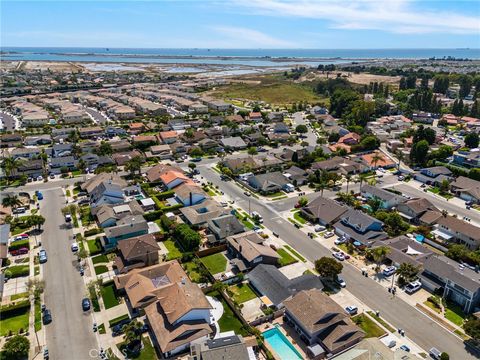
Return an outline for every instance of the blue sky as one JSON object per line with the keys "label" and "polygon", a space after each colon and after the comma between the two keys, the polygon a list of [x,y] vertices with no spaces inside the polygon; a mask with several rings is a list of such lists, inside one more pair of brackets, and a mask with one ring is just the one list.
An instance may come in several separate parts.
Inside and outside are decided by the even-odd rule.
{"label": "blue sky", "polygon": [[320,49],[345,48],[452,48],[463,47],[480,48],[480,1],[436,0],[335,0],[294,0],[154,1],[9,1],[1,0],[1,46],[14,46],[177,48],[316,48]]}

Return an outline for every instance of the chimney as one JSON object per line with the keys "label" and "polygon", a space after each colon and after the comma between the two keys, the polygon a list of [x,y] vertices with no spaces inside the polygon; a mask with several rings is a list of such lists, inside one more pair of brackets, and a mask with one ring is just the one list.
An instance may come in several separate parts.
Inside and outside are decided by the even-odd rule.
{"label": "chimney", "polygon": [[191,190],[189,193],[190,206],[194,205],[193,204],[193,196]]}
{"label": "chimney", "polygon": [[185,277],[182,277],[181,284],[184,285],[186,284],[186,280]]}
{"label": "chimney", "polygon": [[239,251],[241,254],[242,250],[242,245],[240,245],[239,247]]}

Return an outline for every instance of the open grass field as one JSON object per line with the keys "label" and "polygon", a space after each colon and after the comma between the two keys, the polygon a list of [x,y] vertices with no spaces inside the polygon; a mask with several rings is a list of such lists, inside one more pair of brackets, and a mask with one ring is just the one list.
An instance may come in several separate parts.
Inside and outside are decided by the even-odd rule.
{"label": "open grass field", "polygon": [[200,259],[203,264],[205,265],[212,275],[219,273],[220,273],[226,270],[227,260],[225,256],[221,253],[217,253],[202,258]]}
{"label": "open grass field", "polygon": [[296,83],[290,80],[283,79],[278,76],[271,75],[266,76],[257,77],[255,82],[241,83],[232,83],[222,87],[218,87],[212,94],[214,97],[221,98],[228,101],[230,99],[240,99],[264,101],[270,104],[279,105],[283,105],[297,103],[301,101],[312,103],[325,103],[327,100],[318,96],[314,93],[311,85]]}

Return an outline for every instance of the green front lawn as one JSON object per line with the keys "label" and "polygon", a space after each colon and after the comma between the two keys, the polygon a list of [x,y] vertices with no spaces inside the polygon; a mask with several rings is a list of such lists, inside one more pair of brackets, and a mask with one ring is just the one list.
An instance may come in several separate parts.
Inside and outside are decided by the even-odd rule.
{"label": "green front lawn", "polygon": [[94,257],[92,257],[92,261],[94,265],[97,264],[104,263],[108,263],[109,261],[107,256],[103,254],[99,255]]}
{"label": "green front lawn", "polygon": [[286,194],[282,191],[279,191],[274,193],[268,194],[266,194],[265,197],[272,198],[281,197],[279,196],[283,196]]}
{"label": "green front lawn", "polygon": [[288,245],[285,245],[285,249],[286,248],[292,253],[299,259],[303,262],[306,262],[306,259],[302,256],[296,251]]}
{"label": "green front lawn", "polygon": [[28,298],[28,292],[21,292],[23,293],[18,293],[10,296],[10,299],[11,301],[16,300],[23,298]]}
{"label": "green front lawn", "polygon": [[143,337],[142,340],[143,346],[141,350],[138,354],[134,353],[129,353],[126,348],[126,344],[123,342],[119,344],[117,344],[117,346],[120,350],[126,354],[128,359],[149,360],[153,360],[158,359],[154,348],[151,343],[150,339],[147,337]]}
{"label": "green front lawn", "polygon": [[104,303],[105,309],[108,309],[118,305],[119,301],[116,295],[116,290],[115,285],[112,283],[105,286],[102,286],[100,290],[102,298]]}
{"label": "green front lawn", "polygon": [[302,216],[300,211],[294,213],[293,218],[298,222],[303,225],[303,224],[307,223],[307,220]]}
{"label": "green front lawn", "polygon": [[30,271],[29,265],[28,264],[26,265],[22,265],[12,266],[8,267],[5,271],[6,276],[7,275],[11,278],[15,278],[24,276],[28,276]]}
{"label": "green front lawn", "polygon": [[217,291],[214,291],[206,294],[213,297],[214,297],[222,303],[223,309],[224,311],[222,316],[218,322],[221,332],[233,331],[237,334],[244,336],[248,335],[243,326],[240,320],[238,319],[233,311],[223,298]]}
{"label": "green front lawn", "polygon": [[232,293],[233,293],[233,298],[236,303],[240,304],[245,302],[256,298],[257,297],[249,285],[244,283],[239,283],[241,284],[231,286],[227,289]]}
{"label": "green front lawn", "polygon": [[373,311],[367,311],[367,313],[384,327],[389,331],[391,332],[395,332],[395,329],[393,328],[381,318],[377,316],[376,315]]}
{"label": "green front lawn", "polygon": [[352,318],[352,321],[357,325],[366,333],[365,337],[368,338],[375,337],[379,337],[386,333],[385,332],[382,328],[381,328],[371,319],[366,315],[365,314],[361,314]]}
{"label": "green front lawn", "polygon": [[99,238],[94,239],[88,240],[87,239],[87,244],[90,255],[95,255],[101,253],[103,249],[102,248],[101,242]]}
{"label": "green front lawn", "polygon": [[182,252],[174,241],[170,239],[163,241],[163,243],[168,251],[167,259],[170,260],[172,260],[177,259],[182,257]]}
{"label": "green front lawn", "polygon": [[95,271],[96,276],[97,275],[108,272],[108,270],[107,266],[103,265],[99,265],[94,267]]}
{"label": "green front lawn", "polygon": [[226,270],[227,262],[227,260],[225,256],[221,253],[217,253],[202,258],[200,259],[201,261],[207,268],[212,275],[223,272]]}
{"label": "green front lawn", "polygon": [[284,266],[292,264],[298,261],[284,249],[282,248],[281,248],[277,250],[277,253],[280,257],[279,262],[280,266]]}
{"label": "green front lawn", "polygon": [[458,326],[462,326],[464,322],[464,320],[466,316],[462,310],[461,307],[455,304],[449,302],[445,305],[444,303],[444,308],[445,312],[444,315],[446,319],[447,319]]}
{"label": "green front lawn", "polygon": [[35,300],[35,308],[34,319],[35,317],[34,324],[35,332],[37,332],[41,330],[42,326],[42,319],[41,308],[41,304],[39,300]]}
{"label": "green front lawn", "polygon": [[26,306],[16,311],[16,315],[5,318],[2,316],[0,316],[0,336],[5,336],[9,335],[10,331],[15,334],[19,332],[19,330],[23,329],[23,331],[28,331],[29,321],[30,307]]}

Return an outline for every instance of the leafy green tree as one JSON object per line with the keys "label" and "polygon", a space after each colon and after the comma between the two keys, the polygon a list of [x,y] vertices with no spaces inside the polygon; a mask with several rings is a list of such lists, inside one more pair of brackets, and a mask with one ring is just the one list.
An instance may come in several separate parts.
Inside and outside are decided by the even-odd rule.
{"label": "leafy green tree", "polygon": [[478,134],[474,132],[471,132],[466,135],[465,136],[464,140],[465,144],[468,148],[477,148],[479,144],[479,136]]}
{"label": "leafy green tree", "polygon": [[480,319],[477,318],[472,316],[472,317],[468,318],[468,320],[464,322],[463,326],[464,332],[475,340],[480,340]]}
{"label": "leafy green tree", "polygon": [[376,218],[384,223],[384,227],[386,232],[391,236],[396,236],[400,235],[405,232],[409,229],[409,223],[405,222],[399,213],[395,211],[393,212],[379,211],[374,214]]}
{"label": "leafy green tree", "polygon": [[346,89],[344,90],[336,89],[330,98],[330,112],[333,116],[341,118],[345,114],[349,112],[353,105],[355,101],[359,100],[359,94],[352,90]]}
{"label": "leafy green tree", "polygon": [[306,125],[301,124],[296,126],[295,131],[300,134],[304,134],[308,132],[308,129]]}
{"label": "leafy green tree", "polygon": [[27,359],[29,351],[30,346],[30,342],[27,337],[19,335],[15,335],[6,341],[3,347],[3,352],[6,359],[15,360],[20,360]]}
{"label": "leafy green tree", "polygon": [[204,155],[204,152],[198,147],[194,147],[189,151],[189,155],[193,157],[200,157]]}
{"label": "leafy green tree", "polygon": [[137,320],[134,320],[127,324],[122,327],[122,331],[124,332],[124,340],[127,344],[131,344],[136,341],[140,340],[141,336],[141,332],[140,329],[142,328],[142,324]]}
{"label": "leafy green tree", "polygon": [[125,168],[126,171],[131,172],[129,173],[133,176],[138,172],[139,176],[141,173],[141,168],[143,161],[142,157],[138,156],[136,156],[134,157],[126,163]]}
{"label": "leafy green tree", "polygon": [[472,78],[468,75],[462,75],[459,80],[460,87],[459,92],[459,96],[460,98],[464,98],[469,95],[472,85]]}
{"label": "leafy green tree", "polygon": [[436,75],[434,79],[433,91],[437,93],[441,93],[444,94],[447,92],[449,85],[449,77],[446,75]]}
{"label": "leafy green tree", "polygon": [[44,223],[45,223],[45,219],[43,216],[34,214],[36,215],[30,215],[27,219],[27,225],[30,226],[37,227],[39,230]]}
{"label": "leafy green tree", "polygon": [[448,180],[446,179],[444,179],[440,184],[440,192],[444,194],[448,192],[450,184]]}
{"label": "leafy green tree", "polygon": [[6,156],[3,160],[1,167],[4,169],[7,180],[8,181],[11,179],[14,172],[14,170],[23,165],[23,161],[17,158],[7,157]]}
{"label": "leafy green tree", "polygon": [[299,203],[300,207],[303,207],[307,205],[308,203],[308,199],[305,197],[300,197],[298,201],[298,205]]}
{"label": "leafy green tree", "polygon": [[429,144],[426,140],[422,140],[417,143],[414,143],[411,150],[410,154],[410,158],[412,162],[418,164],[423,165],[426,163],[428,151],[429,151]]}
{"label": "leafy green tree", "polygon": [[376,264],[376,271],[380,271],[380,264],[384,261],[386,257],[389,253],[390,252],[390,248],[386,246],[381,246],[373,248],[367,249],[366,254],[367,258],[369,258],[373,260]]}
{"label": "leafy green tree", "polygon": [[199,233],[190,228],[187,224],[181,224],[176,226],[173,232],[175,239],[177,239],[182,246],[184,250],[189,251],[193,251],[197,250],[200,244],[201,237]]}
{"label": "leafy green tree", "polygon": [[258,154],[258,152],[257,148],[252,146],[253,147],[249,147],[247,151],[248,154],[252,156]]}
{"label": "leafy green tree", "polygon": [[97,150],[97,155],[104,156],[112,155],[113,151],[111,144],[107,142],[103,141],[102,141],[98,149]]}
{"label": "leafy green tree", "polygon": [[329,278],[333,280],[341,273],[343,269],[343,265],[341,263],[330,257],[322,257],[315,261],[315,270],[318,272],[320,276],[325,278]]}
{"label": "leafy green tree", "polygon": [[480,168],[473,168],[469,171],[468,176],[468,177],[472,178],[472,179],[480,181]]}
{"label": "leafy green tree", "polygon": [[442,352],[440,356],[440,360],[449,360],[450,358],[448,354],[449,353],[443,352]]}
{"label": "leafy green tree", "polygon": [[407,283],[413,281],[416,277],[420,269],[414,265],[410,263],[403,263],[397,268],[396,273],[399,278],[399,282],[402,283]]}
{"label": "leafy green tree", "polygon": [[456,261],[462,261],[467,258],[469,251],[469,250],[465,245],[461,244],[453,244],[449,246],[448,251],[444,254],[448,257]]}

